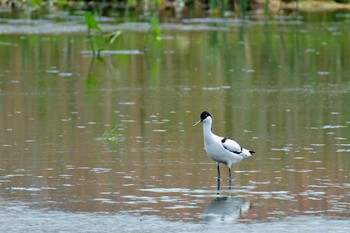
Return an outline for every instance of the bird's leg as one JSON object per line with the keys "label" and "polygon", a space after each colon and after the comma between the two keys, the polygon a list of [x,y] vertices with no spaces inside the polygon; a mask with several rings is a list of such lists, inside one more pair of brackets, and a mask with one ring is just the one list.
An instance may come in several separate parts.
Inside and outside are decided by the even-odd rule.
{"label": "bird's leg", "polygon": [[229,166],[229,189],[231,189],[232,182],[231,169]]}
{"label": "bird's leg", "polygon": [[217,167],[218,175],[217,181],[220,182],[221,178],[220,174],[220,170],[219,163],[217,163]]}
{"label": "bird's leg", "polygon": [[221,178],[220,175],[220,170],[219,163],[217,163],[218,178],[217,179],[217,192],[218,190],[217,195],[219,195],[220,187]]}
{"label": "bird's leg", "polygon": [[219,195],[220,187],[220,181],[218,179],[217,184],[217,195]]}

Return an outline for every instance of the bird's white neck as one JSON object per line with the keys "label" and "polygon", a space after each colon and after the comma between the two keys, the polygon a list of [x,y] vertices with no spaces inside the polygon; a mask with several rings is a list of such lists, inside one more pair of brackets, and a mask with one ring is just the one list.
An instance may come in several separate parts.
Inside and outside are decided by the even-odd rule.
{"label": "bird's white neck", "polygon": [[212,120],[210,116],[206,118],[203,122],[203,131],[204,139],[207,140],[211,137],[213,133],[212,132]]}

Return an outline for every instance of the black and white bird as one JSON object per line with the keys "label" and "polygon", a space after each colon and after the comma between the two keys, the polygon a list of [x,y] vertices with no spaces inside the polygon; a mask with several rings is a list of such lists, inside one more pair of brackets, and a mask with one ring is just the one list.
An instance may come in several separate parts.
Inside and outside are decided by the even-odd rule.
{"label": "black and white bird", "polygon": [[244,159],[253,155],[256,152],[242,148],[237,142],[231,139],[226,138],[215,135],[212,131],[212,118],[211,114],[205,111],[200,114],[200,121],[196,122],[193,126],[199,125],[198,124],[203,122],[203,128],[204,142],[205,150],[209,157],[217,163],[218,178],[218,182],[220,182],[220,169],[219,165],[222,163],[227,165],[229,170],[229,180],[230,186],[232,181],[231,170],[232,165],[239,162]]}

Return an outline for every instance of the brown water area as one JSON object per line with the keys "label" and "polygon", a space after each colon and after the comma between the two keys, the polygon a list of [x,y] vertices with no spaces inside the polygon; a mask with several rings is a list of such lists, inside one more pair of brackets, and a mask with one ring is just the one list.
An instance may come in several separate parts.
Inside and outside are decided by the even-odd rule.
{"label": "brown water area", "polygon": [[[63,33],[59,34],[31,33],[0,35],[0,204],[0,229],[7,232],[40,231],[44,229],[49,231],[102,232],[110,231],[137,232],[165,231],[214,232],[233,228],[245,232],[267,231],[278,232],[282,229],[289,229],[293,232],[313,230],[320,232],[347,232],[350,215],[350,39],[349,22],[345,16],[338,21],[309,22],[301,18],[257,21],[249,20],[187,19],[181,24],[162,24],[162,39],[143,50],[147,31],[144,24],[120,24],[121,36],[103,51],[100,59],[92,59],[86,34]],[[213,115],[213,130],[216,134],[235,139],[244,147],[256,151],[254,155],[233,166],[233,185],[229,190],[227,166],[221,165],[222,176],[221,189],[217,191],[216,164],[204,152],[202,126],[191,127],[204,109]]]}

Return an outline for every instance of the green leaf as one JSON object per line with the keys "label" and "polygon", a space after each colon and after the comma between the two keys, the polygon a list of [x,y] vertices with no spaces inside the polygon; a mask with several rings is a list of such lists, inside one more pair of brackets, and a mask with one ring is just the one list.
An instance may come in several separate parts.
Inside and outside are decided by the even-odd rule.
{"label": "green leaf", "polygon": [[111,44],[115,42],[115,40],[123,33],[119,30],[117,30],[104,36],[105,38],[109,38],[109,43]]}
{"label": "green leaf", "polygon": [[91,12],[86,12],[85,16],[85,20],[86,24],[87,25],[89,30],[93,29],[94,30],[98,30],[96,31],[102,32],[102,30],[99,26],[97,21],[94,15],[91,14]]}

